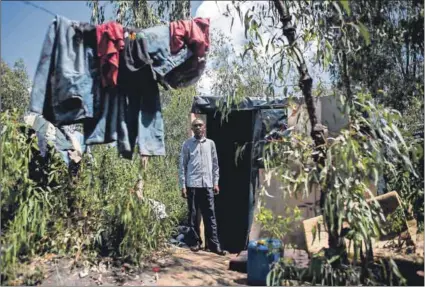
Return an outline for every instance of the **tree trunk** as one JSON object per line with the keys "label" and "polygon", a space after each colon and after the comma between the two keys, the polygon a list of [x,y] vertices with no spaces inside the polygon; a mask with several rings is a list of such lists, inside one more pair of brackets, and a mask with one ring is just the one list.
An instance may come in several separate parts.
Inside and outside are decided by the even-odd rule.
{"label": "tree trunk", "polygon": [[343,65],[343,80],[346,94],[348,102],[349,103],[351,104],[352,96],[352,94],[350,86],[350,79],[348,75],[348,62],[347,55],[345,51],[343,51],[343,57],[342,55]]}
{"label": "tree trunk", "polygon": [[410,57],[410,41],[409,36],[410,38],[410,26],[408,29],[408,33],[407,31],[405,35],[406,55],[406,68],[405,68],[407,80],[409,79],[409,75]]}
{"label": "tree trunk", "polygon": [[311,135],[317,147],[323,146],[324,142],[323,131],[324,130],[322,126],[318,124],[315,109],[314,103],[312,95],[312,86],[313,80],[309,74],[304,58],[300,52],[295,41],[295,29],[291,23],[291,16],[289,13],[287,6],[283,4],[281,0],[274,0],[275,6],[279,13],[281,21],[283,25],[283,33],[288,40],[289,44],[295,52],[294,54],[297,56],[298,63],[297,68],[300,75],[300,80],[299,84],[302,91],[307,108],[312,129],[311,131]]}
{"label": "tree trunk", "polygon": [[[291,23],[291,16],[288,7],[280,0],[273,0],[275,7],[279,13],[280,19],[283,25],[283,34],[288,39],[289,45],[293,50],[295,55],[297,56],[297,68],[300,75],[300,82],[299,82],[308,111],[311,127],[311,135],[314,141],[317,154],[314,158],[320,173],[320,171],[324,165],[326,155],[324,133],[324,126],[318,123],[316,115],[316,111],[312,95],[312,86],[313,80],[309,74],[303,55],[301,53],[295,40],[295,29]],[[324,216],[328,228],[329,240],[328,242],[331,253],[340,254],[342,261],[345,261],[345,244],[343,240],[340,236],[336,225],[331,229],[329,220]],[[325,200],[327,195],[325,190],[321,189],[320,205],[323,213]],[[341,261],[336,259],[335,266],[337,266]]]}
{"label": "tree trunk", "polygon": [[416,79],[416,75],[417,63],[417,53],[415,49],[413,56],[413,79]]}

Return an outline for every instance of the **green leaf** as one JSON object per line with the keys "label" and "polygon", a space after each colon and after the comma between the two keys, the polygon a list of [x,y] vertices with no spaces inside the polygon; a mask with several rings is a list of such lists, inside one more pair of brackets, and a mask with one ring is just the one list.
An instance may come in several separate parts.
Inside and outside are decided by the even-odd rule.
{"label": "green leaf", "polygon": [[404,148],[405,146],[406,148],[406,144],[402,135],[401,136],[401,132],[399,130],[396,125],[392,124],[391,126],[394,132],[402,144]]}
{"label": "green leaf", "polygon": [[253,50],[253,47],[251,43],[248,45],[248,48],[245,48],[245,50],[242,56],[242,61],[243,61],[245,57],[248,52],[248,51]]}
{"label": "green leaf", "polygon": [[334,256],[329,260],[329,264],[331,264],[340,258],[340,255],[336,255]]}
{"label": "green leaf", "polygon": [[340,18],[341,20],[342,18],[342,12],[338,3],[334,1],[332,1],[333,6],[334,6],[337,11]]}
{"label": "green leaf", "polygon": [[244,24],[245,32],[244,30],[245,38],[248,38],[248,31],[251,27],[251,20],[253,16],[251,15],[249,15],[249,11],[247,11],[244,18]]}
{"label": "green leaf", "polygon": [[392,267],[392,272],[394,272],[394,273],[399,279],[403,280],[405,279],[400,272],[398,267],[396,263],[395,263],[393,259],[390,259],[391,269]]}
{"label": "green leaf", "polygon": [[230,32],[232,32],[232,28],[234,23],[234,17],[232,17],[230,29]]}
{"label": "green leaf", "polygon": [[349,1],[347,0],[342,0],[338,1],[340,2],[347,14],[349,16],[351,15],[351,11]]}
{"label": "green leaf", "polygon": [[263,43],[262,38],[257,29],[255,32],[257,38],[259,39],[261,46],[263,46]]}
{"label": "green leaf", "polygon": [[360,22],[358,22],[359,27],[361,35],[362,35],[366,42],[366,45],[370,45],[371,43],[370,35],[368,30],[366,26]]}

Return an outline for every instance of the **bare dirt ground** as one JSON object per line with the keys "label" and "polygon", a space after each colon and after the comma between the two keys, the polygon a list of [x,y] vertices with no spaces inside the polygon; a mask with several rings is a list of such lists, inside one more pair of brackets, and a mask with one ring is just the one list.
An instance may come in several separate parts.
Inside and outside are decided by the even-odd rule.
{"label": "bare dirt ground", "polygon": [[[31,285],[35,284],[43,286],[169,286],[206,286],[219,285],[224,286],[247,285],[247,274],[229,270],[229,261],[238,255],[232,254],[225,256],[219,256],[213,253],[201,251],[195,253],[186,248],[172,246],[167,252],[154,255],[149,262],[139,267],[103,258],[99,264],[89,264],[80,259],[77,263],[72,258],[60,257],[52,254],[33,260],[28,266],[26,273],[32,273],[38,268],[44,271],[34,282],[30,283],[21,277],[14,281],[12,285]],[[284,252],[286,258],[293,258],[299,267],[307,267],[309,260],[305,251],[297,250],[288,250]],[[414,238],[417,247],[414,254],[408,255],[415,257],[423,258],[423,232]],[[417,279],[423,279],[423,268],[417,270],[409,265],[407,270],[400,270],[408,276]]]}
{"label": "bare dirt ground", "polygon": [[219,256],[213,253],[201,251],[194,253],[187,249],[174,247],[170,253],[152,263],[147,264],[141,268],[137,268],[124,264],[120,266],[114,266],[105,262],[96,267],[73,267],[74,265],[70,259],[63,258],[59,259],[53,259],[45,263],[47,271],[41,286],[148,286],[178,286],[221,285],[225,286],[246,285],[246,274],[230,271],[228,267],[230,258],[236,257],[236,254],[224,256]]}
{"label": "bare dirt ground", "polygon": [[156,285],[159,286],[184,286],[217,285],[227,286],[242,285],[246,285],[246,274],[229,270],[229,260],[237,255],[220,256],[207,252],[201,251],[197,253],[192,253],[186,249],[182,249],[182,252],[176,252],[168,261],[162,271]]}

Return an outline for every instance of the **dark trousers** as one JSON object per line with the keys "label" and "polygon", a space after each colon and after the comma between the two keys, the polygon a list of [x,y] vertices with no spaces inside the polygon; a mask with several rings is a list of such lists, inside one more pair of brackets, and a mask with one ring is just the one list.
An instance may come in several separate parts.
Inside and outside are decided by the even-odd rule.
{"label": "dark trousers", "polygon": [[220,245],[218,237],[216,217],[215,216],[214,199],[213,188],[193,188],[187,187],[187,199],[189,212],[188,219],[190,231],[189,232],[189,245],[194,246],[201,243],[200,233],[197,210],[200,209],[204,221],[206,246],[212,251],[220,250]]}

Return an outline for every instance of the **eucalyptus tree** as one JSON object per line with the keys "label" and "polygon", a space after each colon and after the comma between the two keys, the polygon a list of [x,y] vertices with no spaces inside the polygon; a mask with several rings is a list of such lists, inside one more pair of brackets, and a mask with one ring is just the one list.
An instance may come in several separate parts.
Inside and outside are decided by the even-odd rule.
{"label": "eucalyptus tree", "polygon": [[2,76],[1,85],[1,112],[8,110],[17,110],[18,114],[23,114],[28,107],[29,102],[30,86],[30,81],[26,69],[25,65],[22,59],[15,62],[12,68],[1,58],[1,78]]}
{"label": "eucalyptus tree", "polygon": [[[409,155],[417,153],[416,145],[405,141],[398,127],[402,119],[399,111],[384,106],[376,98],[370,86],[352,75],[355,68],[353,59],[362,61],[356,65],[366,64],[367,58],[357,56],[375,47],[372,36],[379,38],[379,33],[372,35],[360,14],[367,14],[367,6],[356,5],[352,10],[352,2],[346,1],[274,1],[256,3],[241,1],[229,5],[226,14],[232,17],[232,24],[239,17],[244,24],[248,43],[245,49],[255,51],[264,50],[273,54],[270,73],[275,79],[283,80],[282,68],[286,65],[299,72],[299,86],[307,106],[311,128],[311,137],[293,133],[291,137],[270,145],[274,152],[274,158],[266,158],[266,166],[269,174],[277,174],[281,180],[285,192],[306,194],[311,183],[318,183],[321,189],[321,208],[330,246],[324,252],[325,263],[323,271],[331,269],[335,272],[322,274],[322,284],[348,284],[369,283],[374,279],[369,268],[373,254],[372,239],[377,238],[385,232],[382,225],[385,221],[381,208],[375,200],[365,200],[372,195],[371,186],[376,185],[385,168],[395,173],[393,160],[397,158],[405,172],[417,176]],[[345,109],[349,117],[349,126],[341,131],[337,138],[325,138],[325,128],[318,123],[313,103],[312,88],[313,80],[305,56],[308,49],[312,49],[315,56],[315,64],[333,73],[335,85],[335,93],[345,105]],[[345,238],[354,244],[354,260],[349,262]],[[302,167],[295,177],[291,170],[293,160],[300,162]],[[359,258],[362,264],[358,271],[347,266],[356,266]],[[274,285],[281,282],[272,280]],[[348,223],[349,228],[344,227],[344,223]],[[356,13],[350,12],[356,9]]]}

